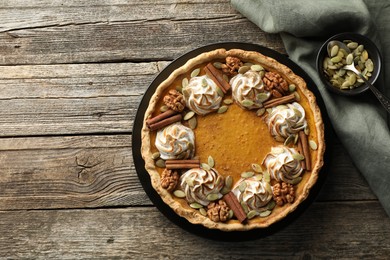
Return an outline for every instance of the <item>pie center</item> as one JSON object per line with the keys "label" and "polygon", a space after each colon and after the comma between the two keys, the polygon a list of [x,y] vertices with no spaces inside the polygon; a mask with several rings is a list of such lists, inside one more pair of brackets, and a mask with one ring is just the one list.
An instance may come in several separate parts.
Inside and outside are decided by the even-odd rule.
{"label": "pie center", "polygon": [[235,104],[231,104],[226,112],[222,114],[214,113],[204,116],[197,117],[198,121],[198,127],[194,131],[196,136],[195,141],[196,153],[199,157],[201,162],[207,162],[208,156],[212,156],[216,163],[215,167],[221,175],[225,177],[231,175],[234,179],[234,181],[238,181],[242,172],[252,171],[251,164],[256,163],[260,165],[271,147],[278,144],[269,133],[268,128],[262,117],[256,116],[256,113],[244,110]]}

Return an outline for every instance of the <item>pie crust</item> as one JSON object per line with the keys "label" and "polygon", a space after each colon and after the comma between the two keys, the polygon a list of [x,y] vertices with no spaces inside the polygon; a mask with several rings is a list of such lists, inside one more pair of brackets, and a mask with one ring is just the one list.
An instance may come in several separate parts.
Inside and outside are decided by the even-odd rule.
{"label": "pie crust", "polygon": [[[291,69],[275,60],[258,52],[235,49],[218,49],[203,53],[189,60],[182,66],[173,71],[170,76],[159,85],[151,99],[144,118],[141,136],[142,140],[141,153],[145,163],[145,168],[150,176],[152,185],[164,202],[168,205],[179,215],[187,219],[190,223],[199,224],[211,229],[218,229],[224,231],[243,231],[258,228],[266,228],[285,217],[296,209],[309,195],[310,190],[316,182],[320,170],[323,165],[323,158],[325,149],[324,136],[324,127],[320,111],[313,93],[309,91],[304,80],[295,74]],[[223,62],[228,57],[236,57],[245,63],[259,64],[267,71],[275,72],[282,76],[288,83],[296,86],[295,92],[299,95],[298,103],[302,105],[306,113],[307,126],[309,130],[308,139],[314,141],[316,145],[315,149],[310,150],[311,171],[303,170],[302,179],[295,187],[295,200],[291,203],[286,203],[282,206],[275,206],[271,214],[265,217],[257,216],[242,223],[234,217],[225,222],[214,222],[208,217],[203,215],[196,209],[191,208],[185,199],[175,197],[172,192],[168,191],[161,186],[161,174],[164,169],[156,166],[153,155],[157,150],[155,145],[156,131],[151,131],[145,121],[161,113],[160,108],[163,104],[163,98],[170,89],[175,89],[177,85],[181,83],[184,77],[190,78],[191,72],[197,68],[203,68],[206,64],[218,61]],[[270,150],[272,146],[283,145],[283,142],[274,141],[263,119],[255,115],[255,110],[244,110],[235,103],[229,106],[225,119],[223,114],[212,113],[202,116],[198,115],[198,127],[194,130],[196,139],[206,143],[205,147],[197,147],[197,140],[195,147],[195,156],[199,157],[202,162],[207,162],[207,157],[212,154],[215,161],[215,168],[224,178],[228,174],[233,175],[234,183],[237,183],[244,168],[250,171],[247,165],[253,163],[256,159],[258,164],[262,163],[265,155],[256,155],[252,152],[245,156],[245,151]],[[214,139],[220,142],[226,141],[229,145],[233,145],[233,149],[223,150],[224,144],[208,146]],[[248,123],[248,128],[239,123],[233,124],[223,121],[241,119]],[[222,126],[228,128],[212,131],[208,127],[215,129],[219,119]],[[249,134],[249,140],[244,138],[242,142],[237,133]],[[229,165],[240,165],[246,165],[243,169],[235,170]],[[256,139],[259,134],[252,136],[253,132],[260,132],[260,140],[251,142],[252,138]],[[251,119],[257,120],[258,130]],[[294,143],[289,147],[297,147]],[[232,133],[237,139],[231,138]],[[214,137],[210,132],[216,132]],[[210,147],[216,147],[213,152]],[[234,142],[238,142],[235,147]],[[237,158],[240,162],[235,162]],[[225,97],[232,94],[228,93]]]}

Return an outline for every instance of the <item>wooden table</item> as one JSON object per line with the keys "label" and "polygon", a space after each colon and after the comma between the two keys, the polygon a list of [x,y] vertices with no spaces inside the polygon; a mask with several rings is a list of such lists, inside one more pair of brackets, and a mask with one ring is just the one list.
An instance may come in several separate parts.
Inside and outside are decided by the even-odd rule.
{"label": "wooden table", "polygon": [[283,53],[284,49],[279,36],[265,33],[233,9],[227,0],[182,1],[104,0],[89,1],[37,0],[0,0],[0,235],[0,255],[2,259],[83,259],[99,258],[103,259],[154,258],[164,259],[197,258],[202,259],[275,258],[388,258],[390,251],[390,221],[378,201],[338,140],[327,144],[333,152],[326,182],[315,202],[291,225],[269,237],[247,242],[220,242],[201,238],[185,231],[165,218],[151,202],[141,186],[134,167],[131,138],[134,117],[143,94],[156,75],[170,62],[184,53],[206,44],[224,41],[238,41],[260,44]]}

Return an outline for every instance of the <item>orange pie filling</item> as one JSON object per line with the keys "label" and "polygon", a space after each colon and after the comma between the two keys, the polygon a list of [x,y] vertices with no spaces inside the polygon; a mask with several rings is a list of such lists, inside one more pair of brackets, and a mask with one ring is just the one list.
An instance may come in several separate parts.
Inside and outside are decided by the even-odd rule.
{"label": "orange pie filling", "polygon": [[320,112],[313,95],[307,88],[305,82],[288,68],[273,59],[256,52],[218,49],[190,60],[182,67],[173,72],[171,76],[159,86],[151,100],[145,116],[142,138],[142,153],[153,186],[163,199],[178,214],[197,224],[228,231],[267,227],[290,213],[308,196],[310,188],[314,185],[323,162],[324,144],[323,125]]}

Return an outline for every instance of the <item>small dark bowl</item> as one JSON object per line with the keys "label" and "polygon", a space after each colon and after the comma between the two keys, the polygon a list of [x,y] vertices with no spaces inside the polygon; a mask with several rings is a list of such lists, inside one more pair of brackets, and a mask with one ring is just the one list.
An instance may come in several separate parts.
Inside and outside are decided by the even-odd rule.
{"label": "small dark bowl", "polygon": [[368,85],[364,84],[358,87],[352,89],[342,90],[331,85],[329,81],[324,72],[323,66],[323,62],[327,54],[327,45],[330,41],[335,40],[341,41],[346,40],[351,40],[364,45],[364,49],[367,50],[369,57],[373,62],[374,66],[374,70],[371,77],[369,79],[370,84],[374,84],[378,77],[380,73],[382,65],[380,52],[375,44],[368,38],[360,34],[347,32],[349,33],[341,33],[331,37],[322,45],[318,53],[316,62],[317,70],[322,81],[329,90],[338,94],[345,95],[356,95],[361,93],[369,89]]}

